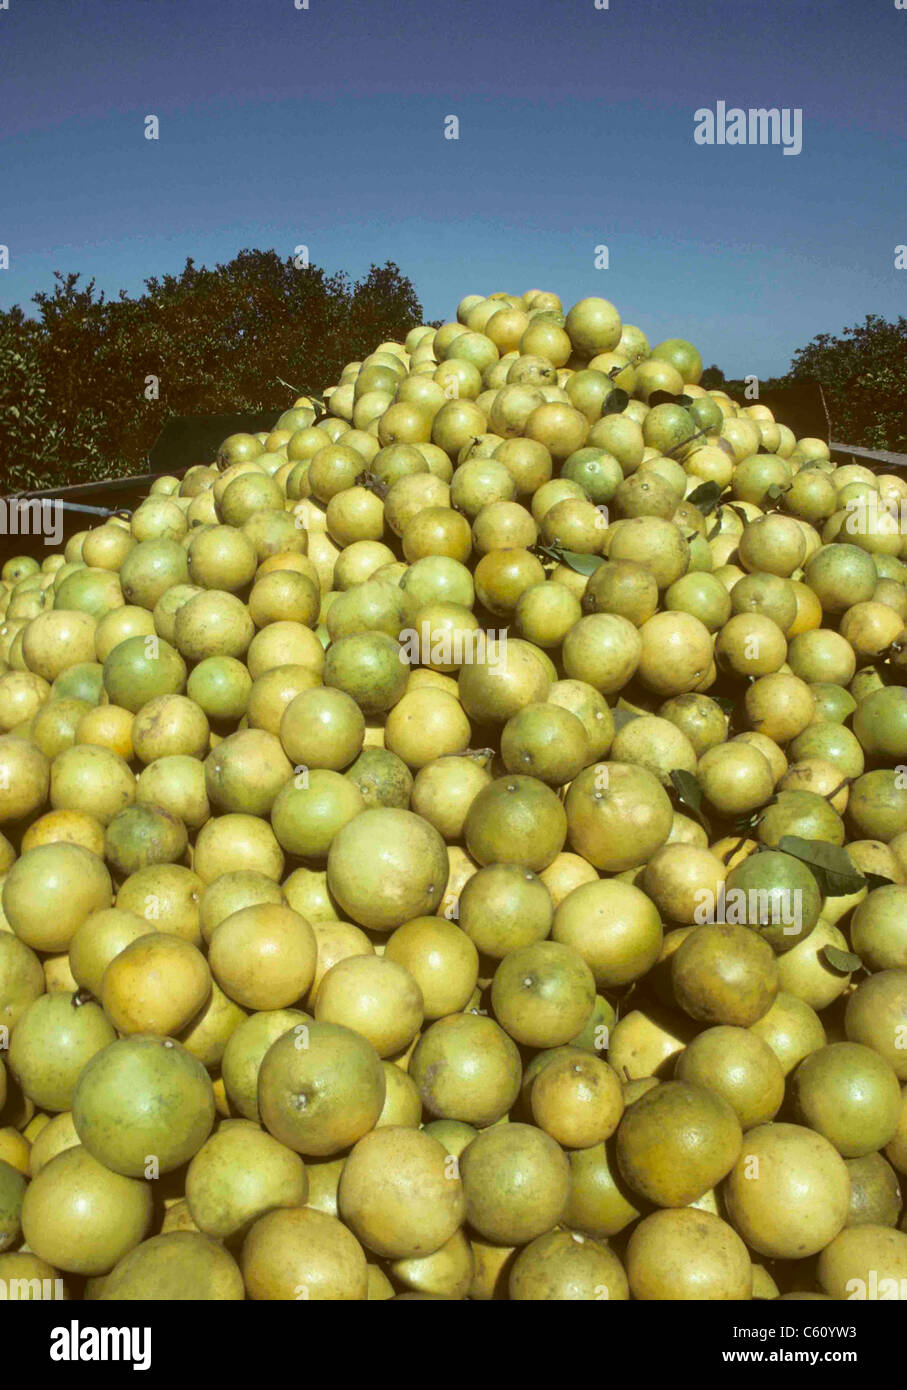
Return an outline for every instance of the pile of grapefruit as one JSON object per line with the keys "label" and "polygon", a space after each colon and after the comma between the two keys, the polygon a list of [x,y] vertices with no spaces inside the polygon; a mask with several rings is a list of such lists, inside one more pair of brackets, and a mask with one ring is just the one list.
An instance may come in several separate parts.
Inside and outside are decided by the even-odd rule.
{"label": "pile of grapefruit", "polygon": [[0,1277],[17,1298],[56,1288],[74,1299],[735,1299],[891,1297],[907,1274],[907,732],[907,541],[898,523],[907,482],[833,460],[821,439],[798,438],[764,406],[701,388],[701,354],[680,337],[653,345],[608,302],[536,291],[466,296],[452,321],[381,344],[322,394],[293,401],[269,434],[230,436],[212,460],[158,481],[136,510],[72,536],[61,553],[5,559],[0,587]]}

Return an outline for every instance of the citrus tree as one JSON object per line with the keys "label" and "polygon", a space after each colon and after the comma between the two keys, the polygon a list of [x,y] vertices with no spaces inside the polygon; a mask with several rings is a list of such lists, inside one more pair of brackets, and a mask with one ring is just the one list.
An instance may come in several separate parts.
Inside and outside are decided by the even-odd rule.
{"label": "citrus tree", "polygon": [[863,323],[843,330],[841,337],[822,332],[795,353],[787,380],[814,379],[822,383],[836,436],[844,442],[872,449],[903,451],[907,448],[907,379],[904,372],[904,361],[907,350],[907,318],[901,315],[896,322],[889,322],[879,315],[868,315]]}
{"label": "citrus tree", "polygon": [[53,291],[36,293],[37,319],[28,319],[18,306],[0,316],[0,449],[5,462],[4,490],[13,491],[144,471],[147,452],[166,420],[174,415],[284,409],[290,396],[334,378],[346,361],[366,355],[377,340],[401,338],[423,316],[413,285],[392,262],[372,267],[359,282],[313,265],[302,267],[270,250],[243,250],[231,261],[208,269],[189,259],[179,274],[148,278],[141,296],[108,298],[77,274],[56,273]]}

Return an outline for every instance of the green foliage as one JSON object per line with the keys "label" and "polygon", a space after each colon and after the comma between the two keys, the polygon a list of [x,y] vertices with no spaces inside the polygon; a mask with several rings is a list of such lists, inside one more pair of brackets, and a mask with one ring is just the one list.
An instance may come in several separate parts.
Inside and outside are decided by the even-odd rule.
{"label": "green foliage", "polygon": [[836,437],[843,442],[861,447],[902,452],[907,451],[907,374],[903,368],[907,351],[907,317],[890,323],[878,315],[868,315],[863,324],[844,329],[841,338],[823,332],[795,353],[788,380],[815,379],[822,383]]}
{"label": "green foliage", "polygon": [[423,317],[413,286],[394,263],[371,267],[365,278],[353,285],[345,274],[329,275],[319,267],[298,268],[272,251],[243,250],[229,263],[208,269],[188,260],[181,274],[149,278],[142,296],[108,299],[76,274],[56,274],[54,292],[35,294],[38,321],[27,319],[19,307],[0,315],[0,457],[4,464],[3,491],[12,492],[145,471],[147,453],[166,420],[174,415],[285,409],[292,402],[287,383],[299,394],[334,383],[346,361],[359,360],[383,340],[400,338]]}
{"label": "green foliage", "polygon": [[40,328],[17,308],[0,316],[0,459],[2,466],[3,492],[16,492],[44,486],[49,474],[55,472],[60,482],[77,480],[71,468],[73,458],[87,461],[78,474],[80,478],[104,476],[100,449],[103,421],[99,412],[89,405],[76,412],[68,425],[59,415],[50,389],[40,341]]}
{"label": "green foliage", "polygon": [[[760,381],[764,392],[815,380],[822,385],[836,441],[873,450],[907,451],[907,376],[903,366],[907,352],[907,317],[890,323],[878,315],[868,315],[863,324],[845,329],[839,338],[826,333],[817,335],[809,344],[795,352],[788,374]],[[704,389],[724,389],[734,400],[745,401],[745,380],[727,379],[717,366],[705,369],[701,382]]]}
{"label": "green foliage", "polygon": [[[890,323],[878,315],[868,315],[862,324],[844,330],[839,338],[824,332],[795,353],[788,373],[777,378],[763,379],[760,384],[764,391],[809,381],[821,382],[836,441],[869,449],[907,452],[907,374],[903,368],[907,353],[907,317]],[[713,364],[704,370],[700,383],[705,390],[723,389],[735,400],[743,401],[746,381],[726,378],[720,368]]]}
{"label": "green foliage", "polygon": [[699,383],[703,390],[723,390],[726,386],[726,379],[722,370],[717,365],[713,364],[704,369]]}

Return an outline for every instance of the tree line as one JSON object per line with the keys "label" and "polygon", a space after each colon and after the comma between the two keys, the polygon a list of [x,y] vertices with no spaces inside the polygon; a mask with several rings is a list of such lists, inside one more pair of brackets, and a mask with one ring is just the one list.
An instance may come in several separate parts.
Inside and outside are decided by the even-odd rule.
{"label": "tree line", "polygon": [[[868,315],[863,323],[843,330],[840,336],[820,332],[807,346],[796,351],[788,374],[760,382],[766,391],[800,382],[820,381],[836,439],[850,445],[875,450],[907,452],[907,319],[903,316],[891,323],[879,315]],[[712,365],[704,371],[701,385],[707,389],[723,388],[736,399],[743,399],[745,381],[726,379],[718,366]]]}
{"label": "tree line", "polygon": [[[33,317],[17,306],[0,314],[0,491],[6,494],[146,471],[148,452],[166,420],[171,416],[285,409],[293,396],[334,383],[346,362],[363,358],[382,340],[402,338],[424,315],[413,284],[393,262],[373,266],[359,282],[313,265],[302,268],[271,250],[242,250],[232,261],[206,269],[189,258],[180,274],[149,278],[141,295],[108,298],[78,274],[56,273],[53,291],[35,294]],[[811,379],[822,383],[837,438],[865,448],[907,451],[907,318],[891,322],[872,314],[837,337],[823,332],[795,354],[788,374],[763,383],[766,388]],[[714,365],[703,374],[704,387],[723,387],[742,400],[744,383],[727,380]]]}
{"label": "tree line", "polygon": [[19,306],[0,314],[0,463],[4,493],[144,472],[150,448],[168,417],[180,415],[285,409],[294,396],[335,382],[346,362],[363,358],[382,340],[399,339],[423,318],[423,309],[411,282],[392,261],[372,268],[355,284],[343,273],[330,274],[314,265],[302,269],[273,251],[243,250],[231,262],[208,269],[188,259],[181,273],[147,279],[143,294],[109,299],[79,275],[56,273],[53,292],[35,294],[36,315],[29,318]]}

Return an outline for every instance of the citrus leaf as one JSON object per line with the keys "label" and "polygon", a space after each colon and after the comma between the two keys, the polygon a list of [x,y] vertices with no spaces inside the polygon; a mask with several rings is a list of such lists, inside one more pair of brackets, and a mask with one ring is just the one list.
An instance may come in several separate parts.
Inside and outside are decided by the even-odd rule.
{"label": "citrus leaf", "polygon": [[841,973],[848,974],[862,968],[862,959],[854,953],[831,946],[825,946],[822,950],[821,954],[825,962],[833,969]]}
{"label": "citrus leaf", "polygon": [[763,820],[766,810],[777,802],[777,795],[773,795],[763,805],[752,812],[737,819],[734,823],[734,832],[740,834],[746,834],[757,827]]}
{"label": "citrus leaf", "polygon": [[563,553],[559,545],[536,544],[530,547],[531,553],[541,560],[546,571],[550,572],[554,566],[563,563]]}
{"label": "citrus leaf", "polygon": [[722,493],[722,487],[716,482],[710,481],[702,484],[689,494],[686,500],[698,508],[704,517],[715,509]]}
{"label": "citrus leaf", "polygon": [[672,783],[676,790],[680,801],[695,811],[701,809],[702,799],[702,790],[695,776],[685,769],[673,769],[670,774]]}
{"label": "citrus leaf", "polygon": [[859,892],[865,882],[863,876],[857,871],[845,849],[824,841],[810,840],[797,836],[787,835],[780,838],[778,848],[807,864],[816,879],[820,889],[825,896],[840,897]]}
{"label": "citrus leaf", "polygon": [[602,409],[602,415],[621,414],[625,409],[629,401],[629,394],[621,388],[615,388],[604,402]]}
{"label": "citrus leaf", "polygon": [[673,769],[670,774],[671,780],[679,802],[703,828],[711,836],[711,829],[708,821],[702,809],[702,790],[695,776],[691,773],[684,769]]}
{"label": "citrus leaf", "polygon": [[863,877],[869,893],[878,888],[885,886],[892,886],[893,881],[879,874],[873,873],[866,873]]}
{"label": "citrus leaf", "polygon": [[626,724],[641,716],[635,711],[626,709],[622,709],[618,707],[612,710],[613,721],[615,733],[619,732]]}
{"label": "citrus leaf", "polygon": [[604,562],[602,555],[584,554],[565,550],[560,552],[560,562],[566,565],[575,572],[589,576]]}
{"label": "citrus leaf", "polygon": [[712,695],[708,697],[727,715],[731,715],[736,708],[736,701],[723,696]]}
{"label": "citrus leaf", "polygon": [[680,394],[674,397],[674,402],[687,409],[693,403],[693,399],[684,394]]}

